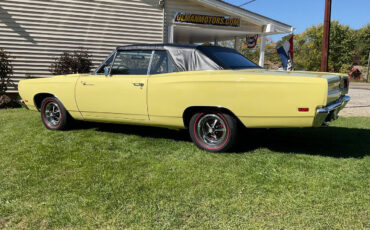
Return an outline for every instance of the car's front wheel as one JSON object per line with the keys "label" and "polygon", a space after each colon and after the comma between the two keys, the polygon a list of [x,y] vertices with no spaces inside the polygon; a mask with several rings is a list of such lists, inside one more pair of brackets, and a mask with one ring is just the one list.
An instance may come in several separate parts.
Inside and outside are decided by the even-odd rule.
{"label": "car's front wheel", "polygon": [[237,121],[234,117],[230,115],[225,113],[213,112],[201,112],[193,115],[190,121],[189,128],[190,135],[194,143],[201,149],[212,152],[223,152],[231,150],[235,146],[237,139],[238,125]]}
{"label": "car's front wheel", "polygon": [[40,110],[41,114],[41,118],[45,127],[51,130],[64,130],[66,129],[70,119],[69,115],[66,110],[62,104],[57,98],[53,97],[48,97],[43,100],[41,104],[41,108]]}

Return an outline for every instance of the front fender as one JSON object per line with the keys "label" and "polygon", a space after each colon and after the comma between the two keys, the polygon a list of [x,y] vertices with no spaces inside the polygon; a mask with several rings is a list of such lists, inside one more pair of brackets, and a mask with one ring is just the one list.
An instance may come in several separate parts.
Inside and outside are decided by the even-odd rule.
{"label": "front fender", "polygon": [[50,78],[44,78],[28,80],[23,80],[19,82],[18,90],[21,97],[27,106],[31,110],[38,110],[40,100],[42,100],[47,97],[54,96],[58,98],[72,117],[78,119],[82,118],[77,106],[75,98],[75,86],[78,79],[80,75],[67,75],[65,76],[58,76]]}

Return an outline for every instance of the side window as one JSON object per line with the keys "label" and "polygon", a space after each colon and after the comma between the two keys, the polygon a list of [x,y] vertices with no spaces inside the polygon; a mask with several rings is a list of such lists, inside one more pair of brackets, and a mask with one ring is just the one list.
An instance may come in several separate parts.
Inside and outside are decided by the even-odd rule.
{"label": "side window", "polygon": [[111,71],[111,75],[147,75],[148,68],[151,56],[152,55],[152,51],[118,51],[114,62]]}
{"label": "side window", "polygon": [[155,51],[152,62],[150,74],[157,74],[168,73],[177,72],[176,66],[174,64],[171,58],[168,54],[167,51]]}
{"label": "side window", "polygon": [[107,61],[106,59],[106,61],[100,68],[96,73],[99,74],[104,74],[104,67],[106,66],[110,66],[113,60],[114,56],[115,55],[111,55]]}

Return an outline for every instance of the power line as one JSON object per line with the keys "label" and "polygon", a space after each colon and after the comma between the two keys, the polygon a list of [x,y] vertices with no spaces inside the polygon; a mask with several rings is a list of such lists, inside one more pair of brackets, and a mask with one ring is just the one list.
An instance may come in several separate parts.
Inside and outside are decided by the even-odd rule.
{"label": "power line", "polygon": [[247,2],[240,5],[238,6],[241,7],[251,3],[257,1],[255,0],[251,0]]}

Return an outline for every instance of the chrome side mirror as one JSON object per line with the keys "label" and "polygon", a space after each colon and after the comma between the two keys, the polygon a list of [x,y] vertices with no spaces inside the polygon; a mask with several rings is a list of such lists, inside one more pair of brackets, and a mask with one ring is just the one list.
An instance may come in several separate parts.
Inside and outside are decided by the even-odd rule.
{"label": "chrome side mirror", "polygon": [[110,72],[110,67],[109,66],[105,66],[104,68],[104,72],[105,76],[109,76]]}

